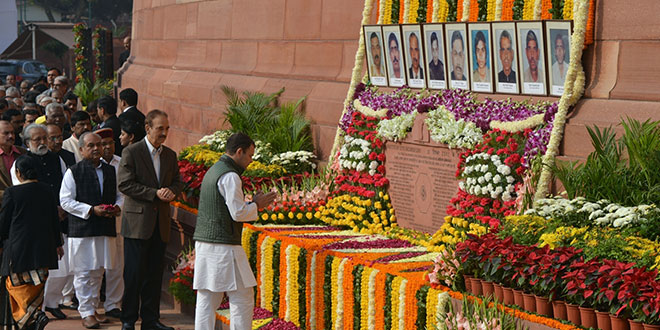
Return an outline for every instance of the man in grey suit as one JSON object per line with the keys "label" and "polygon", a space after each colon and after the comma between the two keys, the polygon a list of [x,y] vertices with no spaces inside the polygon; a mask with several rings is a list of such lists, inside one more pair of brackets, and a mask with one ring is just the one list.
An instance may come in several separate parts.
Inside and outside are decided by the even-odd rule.
{"label": "man in grey suit", "polygon": [[152,329],[165,330],[174,329],[160,323],[159,308],[164,255],[170,232],[170,203],[183,188],[183,183],[180,178],[176,154],[173,150],[163,145],[168,133],[169,125],[167,114],[160,110],[153,110],[147,114],[145,122],[146,136],[142,141],[133,144],[123,150],[118,173],[118,181],[119,189],[125,196],[124,208],[122,212],[122,228],[121,233],[124,238],[124,277],[125,287],[122,302],[122,329],[133,330],[139,315],[142,320],[142,329]]}

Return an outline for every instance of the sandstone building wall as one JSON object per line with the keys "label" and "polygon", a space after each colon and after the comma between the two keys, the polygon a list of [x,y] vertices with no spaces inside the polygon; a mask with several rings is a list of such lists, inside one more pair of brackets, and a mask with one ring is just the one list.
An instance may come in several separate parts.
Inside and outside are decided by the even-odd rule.
{"label": "sandstone building wall", "polygon": [[[363,0],[134,0],[133,19],[133,52],[128,64],[120,70],[120,88],[133,87],[140,95],[139,108],[145,111],[158,108],[169,112],[172,129],[167,144],[177,150],[197,142],[200,137],[221,127],[225,102],[220,86],[229,85],[241,90],[272,92],[286,86],[283,100],[294,100],[307,95],[306,112],[313,121],[313,136],[319,157],[326,160],[330,150],[348,86],[356,52]],[[584,125],[616,125],[623,116],[660,119],[660,19],[660,0],[608,0],[596,1],[595,44],[588,47],[583,57],[588,78],[585,96],[575,108],[568,122],[562,153],[568,158],[583,158],[592,150]],[[496,98],[506,97],[499,95],[489,95]]]}

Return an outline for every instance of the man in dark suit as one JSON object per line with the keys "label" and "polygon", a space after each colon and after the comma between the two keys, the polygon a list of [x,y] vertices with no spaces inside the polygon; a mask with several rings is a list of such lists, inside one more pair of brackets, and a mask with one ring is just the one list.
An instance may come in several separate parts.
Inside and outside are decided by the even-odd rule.
{"label": "man in dark suit", "polygon": [[119,66],[120,68],[129,57],[130,55],[131,42],[131,38],[132,37],[128,36],[124,38],[123,43],[125,50],[125,51],[120,54],[119,59]]}
{"label": "man in dark suit", "polygon": [[123,90],[119,93],[120,107],[123,111],[118,117],[120,121],[131,120],[137,122],[140,126],[144,126],[145,117],[143,113],[137,109],[138,98],[138,94],[133,88],[128,88]]}
{"label": "man in dark suit", "polygon": [[9,122],[4,120],[0,120],[0,159],[1,157],[0,166],[0,199],[4,192],[4,190],[12,185],[12,178],[9,171],[11,168],[16,158],[28,151],[21,147],[14,145],[15,134],[13,125]]}
{"label": "man in dark suit", "polygon": [[75,164],[76,162],[74,153],[63,149],[63,138],[62,131],[59,126],[52,124],[46,124],[47,130],[48,141],[47,145],[49,150],[57,154],[65,163],[67,168]]}
{"label": "man in dark suit", "polygon": [[147,114],[145,127],[147,135],[142,141],[130,145],[123,151],[119,166],[118,179],[119,190],[125,195],[124,208],[122,212],[122,228],[121,233],[124,238],[124,278],[125,286],[121,311],[122,330],[132,330],[139,316],[142,320],[142,329],[154,329],[167,330],[174,329],[160,323],[159,305],[163,270],[163,261],[166,245],[169,240],[171,219],[169,203],[183,188],[175,152],[163,145],[168,133],[169,125],[167,114],[160,110],[153,110]]}
{"label": "man in dark suit", "polygon": [[120,156],[122,152],[122,148],[119,137],[121,134],[121,124],[119,120],[116,115],[117,109],[117,104],[115,99],[109,96],[104,96],[99,99],[97,105],[97,110],[98,116],[104,121],[99,125],[99,129],[106,128],[111,128],[113,131],[113,138],[115,141],[115,154]]}

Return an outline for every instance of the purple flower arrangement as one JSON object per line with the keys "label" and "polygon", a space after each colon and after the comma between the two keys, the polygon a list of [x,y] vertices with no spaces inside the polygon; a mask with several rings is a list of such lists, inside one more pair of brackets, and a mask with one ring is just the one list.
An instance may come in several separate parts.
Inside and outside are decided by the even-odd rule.
{"label": "purple flower arrangement", "polygon": [[[520,121],[541,113],[545,114],[544,118],[545,124],[535,129],[529,136],[524,152],[525,166],[537,155],[545,153],[552,129],[552,124],[559,105],[555,102],[540,102],[533,104],[527,101],[515,102],[510,99],[500,100],[486,99],[482,101],[477,101],[473,92],[459,89],[446,89],[435,92],[424,90],[420,92],[404,86],[389,93],[382,93],[374,86],[367,86],[360,84],[356,89],[354,97],[360,100],[361,104],[375,110],[388,109],[387,117],[389,118],[410,113],[416,110],[420,113],[431,111],[442,105],[449,111],[454,114],[456,119],[461,119],[472,122],[484,132],[490,130],[490,122],[494,120],[503,122]],[[356,111],[351,103],[341,120],[340,127],[345,130],[351,125],[352,114]]]}

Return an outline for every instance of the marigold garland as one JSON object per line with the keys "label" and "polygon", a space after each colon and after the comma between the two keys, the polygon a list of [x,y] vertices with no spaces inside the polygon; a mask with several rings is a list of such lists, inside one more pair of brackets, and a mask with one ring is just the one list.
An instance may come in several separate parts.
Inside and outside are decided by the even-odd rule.
{"label": "marigold garland", "polygon": [[572,0],[565,0],[563,10],[563,18],[566,20],[571,20],[573,19],[573,15],[574,1]]}
{"label": "marigold garland", "polygon": [[479,17],[479,11],[480,7],[479,4],[479,0],[470,0],[470,4],[469,9],[470,7],[468,21],[471,22],[477,22]]}
{"label": "marigold garland", "polygon": [[464,8],[464,0],[457,0],[456,19],[457,22],[462,21],[463,14]]}
{"label": "marigold garland", "polygon": [[543,0],[542,2],[541,15],[541,19],[545,20],[550,19],[552,19],[552,14],[551,10],[553,9],[553,5],[552,0]]}
{"label": "marigold garland", "polygon": [[[409,0],[400,0],[399,7],[399,24],[404,24],[406,6],[406,2],[410,3],[409,2]],[[403,1],[403,3],[400,2]]]}
{"label": "marigold garland", "polygon": [[495,21],[496,19],[496,1],[494,0],[488,0],[487,3],[487,21]]}
{"label": "marigold garland", "polygon": [[501,0],[502,2],[502,9],[501,20],[504,21],[509,21],[513,20],[513,9],[514,1],[516,0]]}
{"label": "marigold garland", "polygon": [[535,0],[534,3],[533,14],[533,18],[534,20],[538,20],[541,19],[542,4],[542,0]]}
{"label": "marigold garland", "polygon": [[523,13],[523,20],[533,20],[534,18],[534,6],[536,2],[536,0],[524,0]]}
{"label": "marigold garland", "polygon": [[433,21],[433,17],[434,13],[433,14],[434,8],[434,0],[427,0],[426,19],[425,23],[426,22],[429,23]]}
{"label": "marigold garland", "polygon": [[385,0],[384,11],[383,15],[382,24],[391,24],[392,22],[392,14],[393,0]]}

